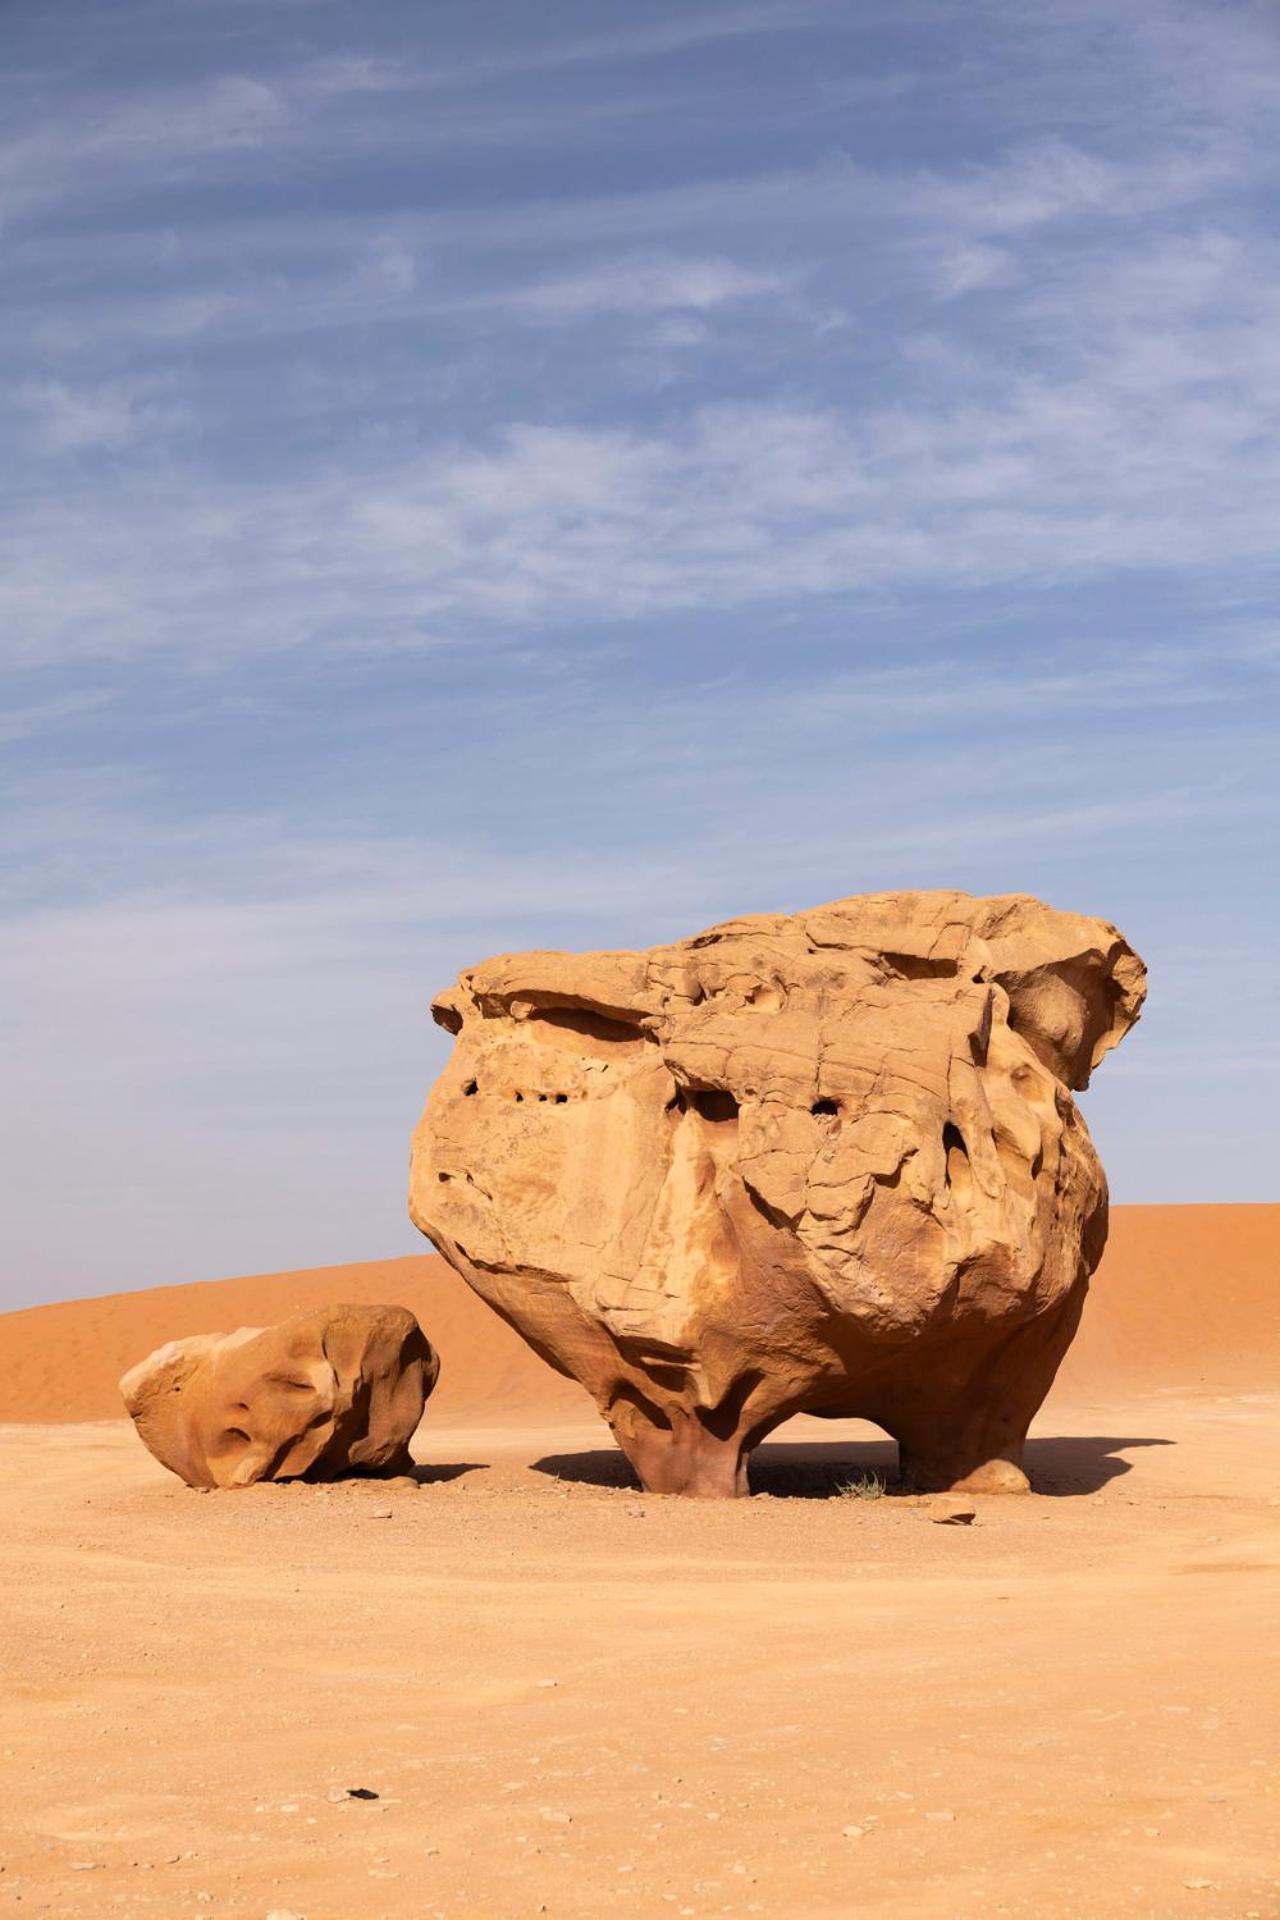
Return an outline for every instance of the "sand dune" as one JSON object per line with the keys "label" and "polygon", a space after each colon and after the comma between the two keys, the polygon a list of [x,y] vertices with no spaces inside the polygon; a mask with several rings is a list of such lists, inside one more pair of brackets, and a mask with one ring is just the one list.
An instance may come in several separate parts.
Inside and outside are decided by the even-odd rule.
{"label": "sand dune", "polygon": [[1280,1386],[1280,1205],[1129,1206],[1113,1208],[1108,1248],[1092,1287],[1081,1330],[1060,1372],[1053,1394],[1059,1399],[1149,1391],[1238,1392]]}
{"label": "sand dune", "polygon": [[[168,1338],[277,1321],[294,1312],[337,1300],[401,1303],[415,1312],[442,1356],[442,1379],[430,1407],[430,1419],[575,1419],[590,1411],[581,1389],[556,1375],[434,1255],[166,1287],[0,1315],[0,1420],[65,1422],[119,1417],[123,1413],[115,1384],[125,1369]],[[1079,1335],[1054,1391],[1059,1398],[1156,1389],[1227,1391],[1280,1384],[1280,1205],[1119,1207],[1113,1211],[1111,1238]]]}

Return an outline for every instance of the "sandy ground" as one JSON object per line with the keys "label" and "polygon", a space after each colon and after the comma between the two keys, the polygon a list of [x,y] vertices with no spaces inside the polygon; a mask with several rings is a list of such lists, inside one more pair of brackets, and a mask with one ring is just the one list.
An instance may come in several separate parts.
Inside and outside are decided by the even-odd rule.
{"label": "sandy ground", "polygon": [[[1127,1210],[1071,1368],[1043,1414],[1029,1459],[1035,1495],[974,1501],[973,1524],[936,1524],[943,1503],[840,1491],[892,1457],[871,1428],[796,1421],[756,1457],[754,1501],[705,1505],[641,1496],[579,1398],[450,1296],[433,1263],[402,1263],[435,1291],[447,1379],[419,1434],[420,1484],[191,1493],[151,1461],[123,1421],[18,1423],[11,1395],[41,1346],[36,1313],[0,1321],[0,1536],[5,1614],[0,1722],[0,1906],[17,1912],[374,1920],[379,1916],[824,1915],[1280,1916],[1280,1349],[1272,1342],[1280,1208]],[[208,1317],[217,1288],[171,1290],[85,1306],[83,1412],[110,1352],[111,1311],[164,1336],[178,1291]],[[223,1305],[298,1290],[303,1276],[225,1284]],[[76,1310],[43,1308],[49,1371]],[[1198,1248],[1214,1273],[1188,1273]]]}

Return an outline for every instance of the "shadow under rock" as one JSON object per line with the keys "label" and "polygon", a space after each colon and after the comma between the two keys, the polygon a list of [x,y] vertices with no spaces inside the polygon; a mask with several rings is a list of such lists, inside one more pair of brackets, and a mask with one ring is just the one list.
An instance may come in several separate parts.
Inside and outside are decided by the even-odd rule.
{"label": "shadow under rock", "polygon": [[489,1470],[489,1463],[469,1462],[454,1462],[441,1464],[415,1464],[410,1475],[420,1487],[450,1482],[472,1472]]}
{"label": "shadow under rock", "polygon": [[625,1455],[616,1448],[600,1448],[567,1453],[546,1455],[532,1463],[532,1470],[563,1481],[600,1487],[639,1490],[639,1481]]}
{"label": "shadow under rock", "polygon": [[[882,1440],[850,1442],[765,1442],[752,1454],[749,1470],[751,1492],[782,1498],[826,1499],[839,1496],[863,1479],[878,1478],[889,1495],[905,1490],[897,1485],[898,1448],[888,1437]],[[1034,1491],[1052,1497],[1086,1496],[1132,1468],[1133,1463],[1122,1457],[1127,1450],[1176,1444],[1162,1437],[1061,1436],[1028,1440],[1024,1463]],[[622,1451],[606,1448],[545,1456],[533,1463],[533,1470],[566,1481],[606,1488],[637,1490],[640,1484]]]}
{"label": "shadow under rock", "polygon": [[1151,1436],[1061,1436],[1029,1439],[1024,1463],[1034,1491],[1056,1497],[1091,1494],[1111,1480],[1133,1471],[1134,1462],[1122,1457],[1129,1450],[1176,1445],[1172,1438]]}
{"label": "shadow under rock", "polygon": [[408,1469],[352,1469],[329,1478],[312,1480],[306,1475],[296,1476],[296,1483],[331,1486],[365,1486],[373,1489],[409,1479],[421,1486],[446,1483],[472,1472],[489,1470],[489,1463],[463,1461],[438,1464],[413,1463]]}

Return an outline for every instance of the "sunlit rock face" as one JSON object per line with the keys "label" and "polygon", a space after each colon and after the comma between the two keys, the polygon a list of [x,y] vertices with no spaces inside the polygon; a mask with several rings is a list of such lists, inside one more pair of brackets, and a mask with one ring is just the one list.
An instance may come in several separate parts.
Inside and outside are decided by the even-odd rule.
{"label": "sunlit rock face", "polygon": [[197,1336],[169,1342],[124,1375],[119,1388],[143,1441],[161,1462],[193,1487],[242,1487],[258,1481],[297,1478],[327,1480],[349,1473],[398,1473],[412,1468],[409,1444],[439,1372],[438,1360],[412,1313],[402,1307],[334,1305],[298,1316],[275,1327]]}
{"label": "sunlit rock face", "polygon": [[867,1417],[898,1438],[905,1475],[924,1488],[1023,1489],[1022,1442],[1072,1336],[1106,1236],[1106,1182],[1072,1095],[1139,1016],[1146,970],[1112,925],[1055,910],[1030,897],[928,892],[855,897],[792,916],[751,916],[650,951],[503,955],[464,973],[433,1011],[458,1039],[414,1138],[410,1213],[453,1265],[550,1363],[587,1387],[648,1489],[725,1495],[746,1490],[746,1453],[795,1411]]}

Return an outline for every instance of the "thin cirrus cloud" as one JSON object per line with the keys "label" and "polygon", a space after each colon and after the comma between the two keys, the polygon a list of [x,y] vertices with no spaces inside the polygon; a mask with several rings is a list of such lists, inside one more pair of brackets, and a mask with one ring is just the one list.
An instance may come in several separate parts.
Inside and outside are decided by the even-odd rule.
{"label": "thin cirrus cloud", "polygon": [[[1272,344],[1280,300],[1266,279],[1246,280],[1239,240],[1198,231],[1178,246],[1164,237],[1129,260],[1096,262],[1091,280],[1060,287],[1046,274],[1026,296],[1025,328],[1053,361],[1002,379],[990,353],[939,338],[936,321],[913,342],[917,381],[932,388],[924,402],[875,392],[862,407],[785,407],[758,397],[698,408],[670,425],[509,425],[471,447],[452,439],[419,455],[389,446],[375,465],[362,448],[348,471],[292,475],[287,486],[148,458],[149,439],[182,433],[184,409],[173,397],[130,402],[127,388],[36,384],[20,390],[20,405],[43,404],[50,452],[141,438],[143,452],[124,490],[18,488],[10,519],[11,562],[1,591],[17,647],[38,661],[67,651],[202,646],[219,623],[226,656],[267,640],[254,616],[230,615],[251,582],[256,605],[272,609],[276,645],[341,631],[346,608],[363,608],[363,628],[401,643],[445,620],[522,623],[577,613],[612,622],[666,609],[747,604],[904,584],[1096,576],[1110,569],[1201,569],[1231,561],[1264,566],[1273,550],[1278,441],[1258,428],[1280,397]],[[648,263],[638,295],[633,269],[534,285],[527,298],[573,309],[764,292],[720,266]],[[1071,330],[1083,307],[1089,330]]]}
{"label": "thin cirrus cloud", "polygon": [[[611,624],[669,610],[738,607],[873,588],[1095,577],[1104,572],[1268,563],[1273,550],[1278,443],[1257,434],[1256,399],[1275,383],[1266,329],[1253,318],[1168,331],[1158,380],[1151,338],[1119,331],[1107,368],[1056,385],[1032,378],[944,413],[914,405],[849,415],[748,402],[701,409],[668,431],[532,425],[507,428],[490,448],[446,444],[385,473],[304,476],[287,488],[144,471],[121,500],[48,491],[19,504],[11,524],[12,558],[1,593],[16,639],[39,661],[84,651],[205,648],[214,636],[225,657],[262,644],[294,644],[380,630],[401,644],[444,623],[463,623],[472,644],[486,629],[583,616]],[[1226,334],[1237,350],[1232,380],[1206,393],[1200,373],[1214,349],[1205,332]],[[86,440],[102,415],[61,395],[53,429],[66,439],[68,417]]]}
{"label": "thin cirrus cloud", "polygon": [[[1268,1058],[1270,1002],[1250,964],[1232,960],[1230,993],[1201,958],[1208,926],[1237,957],[1274,948],[1274,844],[1280,264],[1273,233],[1280,47],[1268,6],[1179,0],[777,5],[662,1],[607,23],[589,0],[566,0],[551,22],[513,0],[356,10],[347,0],[189,7],[180,39],[140,0],[102,11],[76,0],[8,22],[0,192],[8,261],[0,422],[9,449],[0,530],[3,1032],[15,1082],[13,1260],[28,1295],[340,1258],[401,1247],[402,1132],[438,1058],[425,996],[478,952],[536,944],[636,944],[726,916],[900,884],[1032,891],[1120,920],[1152,961],[1154,996],[1140,1033],[1089,1095],[1119,1197],[1266,1197],[1270,1164],[1236,1146],[1266,1136],[1241,1020]],[[1204,1074],[1204,1143],[1190,1187],[1166,1091],[1179,1070]],[[64,1199],[55,1170],[70,1156],[93,1177]]]}
{"label": "thin cirrus cloud", "polygon": [[680,310],[699,312],[732,302],[782,291],[787,284],[781,274],[747,270],[730,259],[640,255],[604,262],[582,271],[491,296],[492,303],[551,320],[612,313],[642,315]]}

